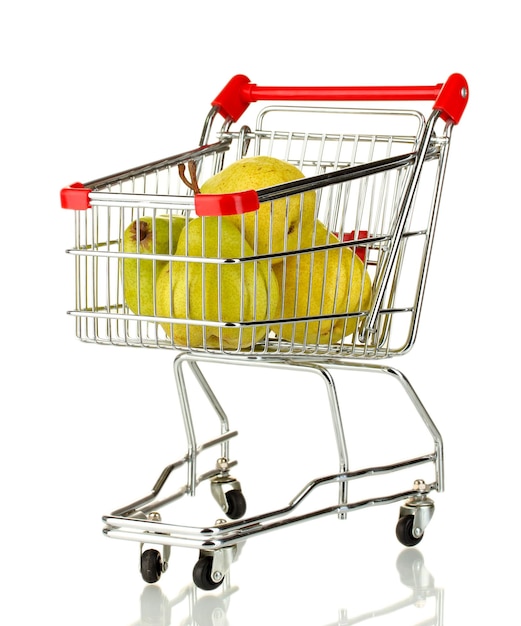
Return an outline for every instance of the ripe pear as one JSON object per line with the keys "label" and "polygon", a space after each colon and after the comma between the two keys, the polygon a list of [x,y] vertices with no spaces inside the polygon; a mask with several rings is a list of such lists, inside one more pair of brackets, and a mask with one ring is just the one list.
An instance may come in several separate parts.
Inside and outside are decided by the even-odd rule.
{"label": "ripe pear", "polygon": [[[281,293],[281,318],[299,318],[313,316],[339,314],[364,310],[368,308],[371,296],[371,282],[363,262],[349,247],[343,247],[320,252],[314,251],[289,256],[283,262],[274,266]],[[281,337],[290,342],[313,344],[335,343],[344,337],[351,335],[356,328],[359,317],[333,318],[316,321],[281,324],[271,328]],[[307,232],[303,240],[304,247],[313,247],[339,242],[338,238],[325,227],[321,222],[317,221],[314,230]]]}
{"label": "ripe pear", "polygon": [[[195,320],[200,322],[213,321],[232,323],[258,321],[265,321],[274,316],[278,307],[279,293],[278,284],[269,261],[251,261],[237,262],[232,259],[253,256],[253,251],[233,222],[225,217],[198,217],[190,221],[181,234],[176,255],[206,257],[209,261],[171,261],[164,267],[157,281],[157,310],[159,316]],[[180,346],[201,347],[234,350],[251,346],[265,337],[268,326],[224,327],[201,324],[163,323],[163,327],[168,337],[173,336],[174,342]],[[224,263],[211,263],[209,259],[231,259]]]}
{"label": "ripe pear", "polygon": [[[144,216],[132,222],[125,230],[123,238],[123,246],[122,251],[126,252],[146,254],[174,254],[180,234],[186,223],[186,217],[166,215]],[[168,261],[130,258],[123,258],[123,278],[124,298],[127,305],[134,314],[150,316],[154,315],[155,283],[160,272]]]}
{"label": "ripe pear", "polygon": [[[314,221],[316,198],[315,190],[269,202],[262,203],[257,211],[245,213],[243,217],[239,215],[229,217],[240,229],[244,218],[244,236],[256,254],[276,253],[288,250],[296,250],[299,246],[299,234],[302,228],[307,228]],[[269,156],[255,156],[244,158],[233,163],[203,183],[200,193],[207,194],[218,194],[261,189],[303,178],[304,174],[295,166],[285,161]],[[280,262],[281,256],[272,259],[273,264]]]}

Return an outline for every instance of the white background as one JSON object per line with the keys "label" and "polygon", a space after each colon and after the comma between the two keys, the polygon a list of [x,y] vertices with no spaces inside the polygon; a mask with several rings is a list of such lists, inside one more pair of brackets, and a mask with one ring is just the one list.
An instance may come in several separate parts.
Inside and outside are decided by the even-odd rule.
{"label": "white background", "polygon": [[[489,6],[467,2],[356,2],[333,0],[307,8],[305,3],[223,1],[212,3],[149,1],[61,2],[13,2],[2,11],[0,46],[2,64],[1,129],[1,197],[2,373],[1,463],[2,623],[75,625],[188,624],[350,624],[365,616],[375,623],[418,623],[434,615],[446,625],[481,623],[514,624],[519,620],[518,438],[519,334],[517,305],[519,220],[518,168],[519,38],[513,3],[500,0]],[[330,517],[251,539],[230,573],[230,593],[216,598],[190,588],[195,551],[175,549],[169,570],[150,594],[138,572],[138,544],[105,538],[100,516],[149,491],[162,467],[184,453],[184,441],[172,371],[173,353],[88,346],[75,340],[73,322],[66,314],[74,299],[72,262],[64,250],[73,244],[73,216],[59,207],[60,188],[195,147],[211,100],[234,74],[243,73],[258,84],[437,84],[454,72],[464,73],[470,85],[469,105],[454,135],[419,341],[412,353],[394,364],[407,374],[443,434],[446,448],[446,492],[436,495],[436,513],[419,550],[432,582],[430,593],[444,599],[377,617],[375,613],[414,594],[396,568],[402,548],[394,536],[397,505],[356,512],[343,522]],[[249,501],[283,506],[329,454],[330,425],[322,389],[299,379],[254,370],[235,373],[222,369],[214,375],[245,442],[238,444],[239,476]],[[342,387],[349,423],[365,425],[366,413],[374,409],[375,421],[361,445],[354,445],[353,462],[390,454],[417,439],[377,385],[368,391],[349,380]],[[214,510],[202,509],[200,524],[213,523]],[[203,611],[204,602],[222,602],[221,609]],[[155,622],[146,622],[148,609],[159,612]]]}

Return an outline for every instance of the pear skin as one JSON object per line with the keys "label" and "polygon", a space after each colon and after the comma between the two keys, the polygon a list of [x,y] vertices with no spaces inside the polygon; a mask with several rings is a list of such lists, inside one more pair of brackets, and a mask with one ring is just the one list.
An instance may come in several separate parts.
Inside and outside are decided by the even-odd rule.
{"label": "pear skin", "polygon": [[[362,261],[349,247],[315,251],[288,256],[283,262],[274,266],[281,294],[280,312],[282,318],[300,318],[314,316],[324,316],[364,310],[369,306],[371,295],[371,281]],[[271,328],[278,336],[289,342],[313,344],[335,343],[353,333],[358,323],[358,317],[331,319],[281,324]],[[316,246],[339,242],[338,238],[327,230],[321,222],[317,221],[314,231],[308,231],[303,240],[304,247],[314,248]]]}
{"label": "pear skin", "polygon": [[[302,230],[311,227],[315,218],[316,191],[310,191],[303,194],[298,194],[270,202],[262,203],[257,211],[229,217],[239,228],[243,228],[243,235],[257,255],[298,249]],[[270,156],[255,156],[244,158],[233,163],[206,181],[201,187],[201,193],[208,194],[230,193],[251,190],[257,190],[303,178],[304,174],[295,166],[285,161]],[[272,264],[280,262],[281,257],[273,257]]]}
{"label": "pear skin", "polygon": [[[177,345],[232,350],[246,348],[262,340],[267,333],[267,326],[229,327],[206,325],[205,320],[232,324],[256,321],[263,322],[274,316],[277,310],[279,297],[278,283],[268,261],[238,261],[233,259],[252,256],[254,252],[233,222],[226,218],[210,217],[199,217],[193,219],[181,233],[176,255],[208,258],[208,261],[172,261],[162,270],[157,282],[157,310],[160,317],[171,317],[201,322],[196,324],[162,323],[167,336],[171,337]],[[229,262],[210,262],[214,259],[229,259]]]}
{"label": "pear skin", "polygon": [[[177,242],[186,222],[185,218],[180,216],[159,215],[154,218],[150,216],[144,216],[132,222],[125,230],[124,234],[122,251],[126,252],[146,254],[173,254],[177,246]],[[122,265],[124,300],[131,311],[137,315],[154,316],[155,284],[157,278],[167,262],[153,259],[149,261],[144,259],[124,258]]]}

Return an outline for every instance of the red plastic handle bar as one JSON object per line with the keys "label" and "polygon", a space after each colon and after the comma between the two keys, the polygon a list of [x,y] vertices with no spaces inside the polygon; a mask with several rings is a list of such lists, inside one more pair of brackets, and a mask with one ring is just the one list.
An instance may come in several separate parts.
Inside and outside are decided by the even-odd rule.
{"label": "red plastic handle bar", "polygon": [[235,123],[252,102],[267,100],[278,101],[402,101],[434,100],[433,109],[439,110],[443,120],[458,124],[468,100],[468,85],[466,79],[460,74],[451,74],[446,82],[431,86],[331,87],[322,86],[310,87],[262,87],[252,83],[245,75],[235,75],[212,102],[224,118],[231,118]]}

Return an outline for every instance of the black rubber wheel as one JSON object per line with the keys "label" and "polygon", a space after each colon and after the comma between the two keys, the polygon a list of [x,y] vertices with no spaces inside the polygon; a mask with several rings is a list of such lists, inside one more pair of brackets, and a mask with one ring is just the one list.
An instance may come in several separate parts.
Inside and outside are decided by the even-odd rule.
{"label": "black rubber wheel", "polygon": [[213,556],[202,556],[196,563],[193,570],[193,582],[200,589],[209,591],[217,588],[224,582],[224,576],[218,581],[214,581],[211,576],[213,560]]}
{"label": "black rubber wheel", "polygon": [[414,515],[406,515],[399,518],[396,528],[396,535],[398,539],[404,546],[411,547],[416,545],[423,539],[423,534],[417,537],[413,533]]}
{"label": "black rubber wheel", "polygon": [[148,549],[141,554],[141,574],[145,582],[150,583],[155,583],[160,579],[162,571],[162,560],[161,555],[156,549]]}
{"label": "black rubber wheel", "polygon": [[228,506],[226,514],[230,519],[238,519],[244,516],[247,507],[245,498],[241,490],[232,490],[225,493],[226,502]]}

